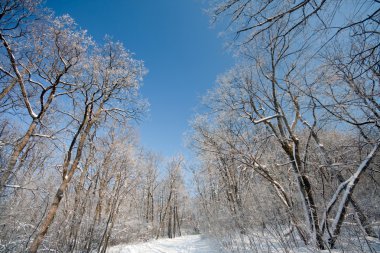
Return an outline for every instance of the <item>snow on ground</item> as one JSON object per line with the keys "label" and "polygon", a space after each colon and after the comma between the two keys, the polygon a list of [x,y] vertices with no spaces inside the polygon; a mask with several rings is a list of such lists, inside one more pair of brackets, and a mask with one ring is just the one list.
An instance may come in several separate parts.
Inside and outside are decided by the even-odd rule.
{"label": "snow on ground", "polygon": [[[108,249],[106,253],[219,253],[224,251],[218,247],[216,243],[206,237],[199,235],[191,235],[170,239],[165,239],[153,240],[149,242],[136,244],[114,246]],[[373,238],[367,238],[368,246],[371,246],[372,250],[360,248],[352,248],[352,250],[330,250],[320,251],[311,249],[306,247],[302,247],[291,249],[282,248],[281,245],[273,241],[268,244],[269,241],[258,243],[261,245],[256,245],[255,252],[276,252],[283,253],[281,252],[304,253],[314,253],[318,252],[323,253],[338,253],[345,252],[349,253],[358,252],[380,252],[380,240]],[[241,247],[237,247],[240,249],[235,252],[252,252],[249,248],[245,249]],[[237,244],[241,244],[241,242],[237,242]],[[233,247],[235,245],[229,245]]]}
{"label": "snow on ground", "polygon": [[218,253],[222,251],[210,240],[205,238],[200,235],[190,235],[188,236],[184,236],[172,239],[162,239],[151,241],[150,242],[131,245],[120,245],[112,247],[107,250],[107,253]]}

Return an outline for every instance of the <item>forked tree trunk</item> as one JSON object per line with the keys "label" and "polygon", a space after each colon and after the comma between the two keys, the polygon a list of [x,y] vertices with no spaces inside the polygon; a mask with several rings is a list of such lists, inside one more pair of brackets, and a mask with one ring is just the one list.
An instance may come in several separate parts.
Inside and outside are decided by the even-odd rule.
{"label": "forked tree trunk", "polygon": [[[11,47],[0,31],[0,38],[6,50],[13,70],[16,76],[14,77],[15,79],[12,84],[3,90],[0,95],[1,100],[14,86],[17,82],[19,84],[23,100],[28,113],[32,119],[32,121],[29,126],[28,129],[24,135],[14,148],[7,165],[5,171],[2,175],[0,182],[0,194],[4,190],[7,183],[9,179],[14,172],[15,167],[19,156],[29,141],[35,130],[37,126],[39,121],[43,119],[44,115],[50,106],[55,97],[56,88],[60,81],[63,75],[68,71],[70,67],[66,67],[61,73],[59,73],[51,87],[51,90],[46,102],[41,102],[41,107],[40,112],[36,114],[33,110],[25,87],[25,83],[15,58],[14,53]],[[46,88],[40,95],[40,100],[43,101],[47,90]]]}
{"label": "forked tree trunk", "polygon": [[305,217],[309,225],[309,232],[313,242],[318,249],[324,249],[325,245],[319,224],[319,220],[316,206],[310,182],[307,176],[305,176],[301,170],[301,159],[299,153],[298,145],[298,141],[293,141],[293,149],[289,145],[283,144],[282,146],[284,150],[287,154],[291,162],[293,170],[296,176],[297,184],[300,192],[303,205],[305,213]]}
{"label": "forked tree trunk", "polygon": [[[76,155],[69,170],[69,165],[71,161],[69,160],[71,155],[68,155],[67,160],[65,161],[63,170],[64,172],[63,180],[58,189],[54,197],[47,214],[44,219],[36,236],[27,252],[36,253],[45,236],[47,233],[50,226],[53,222],[55,217],[61,201],[68,186],[79,164],[81,158],[84,145],[92,126],[93,122],[94,121],[88,122],[88,116],[89,112],[86,110],[82,123],[78,129],[77,133],[73,139],[72,144],[76,142],[77,135],[80,135],[80,138],[77,147]],[[71,153],[75,145],[71,145],[68,154],[72,154]],[[69,171],[66,175],[65,171]],[[85,108],[89,110],[89,107]],[[85,126],[85,128],[82,132],[82,130]]]}
{"label": "forked tree trunk", "polygon": [[344,193],[338,207],[332,226],[331,233],[328,240],[329,246],[332,248],[334,248],[337,239],[340,233],[342,224],[343,224],[344,218],[346,214],[349,201],[352,195],[354,190],[357,185],[360,178],[363,173],[368,167],[378,151],[379,147],[379,143],[376,143],[366,158],[359,166],[354,174],[348,179],[348,183],[346,184]]}
{"label": "forked tree trunk", "polygon": [[[358,221],[359,225],[363,228],[364,232],[369,236],[373,237],[377,237],[376,233],[375,232],[370,225],[366,216],[364,212],[360,207],[356,200],[354,199],[352,195],[348,197],[348,201],[350,202],[354,209],[358,217]],[[332,167],[333,163],[326,149],[321,142],[317,134],[314,129],[310,124],[303,120],[303,124],[307,126],[309,129],[311,133],[311,135],[316,143],[318,148],[322,154],[328,167]],[[346,181],[343,177],[339,171],[338,171],[336,175],[338,180],[340,184],[344,183]]]}

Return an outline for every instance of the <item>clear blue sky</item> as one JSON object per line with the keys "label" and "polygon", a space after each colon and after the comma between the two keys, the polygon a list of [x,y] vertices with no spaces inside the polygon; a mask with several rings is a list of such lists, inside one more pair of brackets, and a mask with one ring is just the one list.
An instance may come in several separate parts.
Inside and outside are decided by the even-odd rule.
{"label": "clear blue sky", "polygon": [[105,34],[111,35],[114,39],[123,42],[126,48],[135,54],[135,58],[143,60],[149,72],[145,78],[141,93],[150,102],[150,111],[148,117],[139,125],[141,142],[144,147],[168,157],[180,153],[189,154],[185,148],[183,134],[189,127],[189,121],[194,114],[202,96],[212,87],[217,76],[229,68],[232,64],[232,58],[223,50],[223,40],[217,37],[218,30],[210,28],[209,17],[202,11],[205,7],[200,0],[47,0],[47,6],[55,11],[56,15],[68,14],[74,18],[81,28],[87,29],[90,35],[97,41],[101,41]]}

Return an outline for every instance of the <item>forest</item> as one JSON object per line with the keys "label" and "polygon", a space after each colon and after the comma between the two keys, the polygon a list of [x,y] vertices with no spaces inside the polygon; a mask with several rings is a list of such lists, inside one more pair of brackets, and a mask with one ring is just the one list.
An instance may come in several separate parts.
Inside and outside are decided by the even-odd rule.
{"label": "forest", "polygon": [[326,0],[206,0],[206,11],[215,29],[222,29],[227,53],[234,55],[234,66],[218,76],[200,102],[203,108],[191,118],[186,144],[195,156],[192,162],[179,155],[166,159],[140,144],[136,122],[143,120],[150,103],[139,93],[143,80],[148,73],[143,61],[138,59],[120,42],[107,35],[103,41],[97,41],[68,15],[57,16],[39,0],[0,0],[0,252],[106,252],[110,246],[199,234],[212,239],[224,252],[296,252],[303,249],[307,252],[376,252],[380,250],[380,0]]}

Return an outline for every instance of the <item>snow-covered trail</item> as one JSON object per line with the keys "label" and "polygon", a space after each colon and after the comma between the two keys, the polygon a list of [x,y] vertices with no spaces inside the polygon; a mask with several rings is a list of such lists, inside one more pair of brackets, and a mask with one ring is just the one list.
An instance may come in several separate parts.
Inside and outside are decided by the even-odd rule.
{"label": "snow-covered trail", "polygon": [[120,245],[112,247],[107,250],[107,253],[217,253],[221,252],[216,245],[209,240],[204,238],[199,235],[191,235],[189,236],[185,236],[172,239],[161,239],[144,243],[137,244],[133,245]]}

